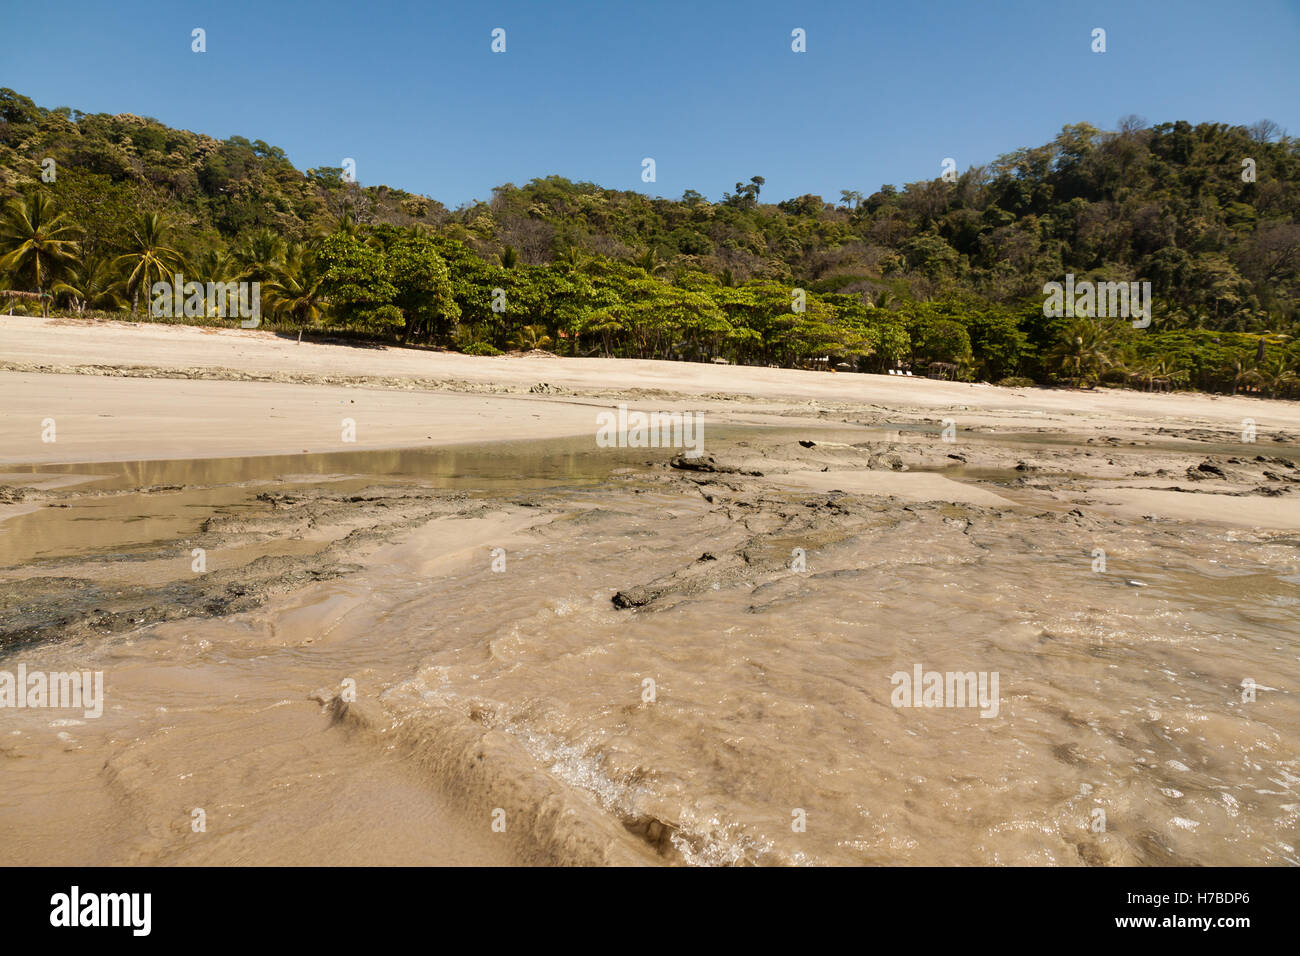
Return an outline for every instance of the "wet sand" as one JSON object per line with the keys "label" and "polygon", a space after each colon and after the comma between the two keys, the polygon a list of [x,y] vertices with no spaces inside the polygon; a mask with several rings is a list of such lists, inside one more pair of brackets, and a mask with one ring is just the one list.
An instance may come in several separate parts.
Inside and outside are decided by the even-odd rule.
{"label": "wet sand", "polygon": [[[312,345],[310,361],[285,354],[298,345],[255,333],[0,319],[0,356],[25,370],[0,372],[0,438],[0,669],[104,671],[103,717],[56,709],[0,709],[0,861],[13,864],[443,863],[448,864],[1295,864],[1300,797],[1297,618],[1300,405],[1248,399],[1013,390],[853,375],[545,358],[482,359]],[[705,413],[705,458],[676,460],[674,450],[597,448],[594,414],[617,404]],[[893,677],[914,669],[999,675],[996,708],[898,706]],[[201,345],[209,363],[204,381],[173,378]],[[358,422],[356,443],[338,438],[340,408]],[[56,418],[58,441],[40,442],[42,418]],[[1257,441],[1240,441],[1244,417],[1257,421]],[[137,373],[87,374],[120,361]],[[31,372],[41,354],[63,372]],[[253,372],[303,381],[239,381]]]}

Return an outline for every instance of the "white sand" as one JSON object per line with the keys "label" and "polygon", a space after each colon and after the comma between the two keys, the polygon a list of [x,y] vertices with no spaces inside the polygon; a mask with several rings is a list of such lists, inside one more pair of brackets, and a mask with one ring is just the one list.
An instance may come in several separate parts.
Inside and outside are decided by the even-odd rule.
{"label": "white sand", "polygon": [[519,357],[477,357],[407,349],[302,343],[264,331],[0,316],[0,360],[30,364],[226,368],[249,373],[301,373],[414,377],[514,386],[543,382],[575,388],[655,388],[691,394],[722,392],[765,398],[795,398],[948,408],[968,405],[972,411],[1003,412],[1022,417],[1086,415],[1180,424],[1201,421],[1239,427],[1242,418],[1254,418],[1262,434],[1272,427],[1300,430],[1300,403],[1187,393],[1153,394],[1124,390],[1003,389],[991,386],[872,375],[627,359]]}
{"label": "white sand", "polygon": [[[357,450],[460,443],[501,438],[546,438],[595,432],[595,408],[511,397],[288,384],[0,373],[0,398],[9,412],[0,424],[0,463],[42,463],[209,457]],[[55,442],[42,442],[45,419],[55,420]],[[344,441],[344,419],[355,421],[355,442]]]}

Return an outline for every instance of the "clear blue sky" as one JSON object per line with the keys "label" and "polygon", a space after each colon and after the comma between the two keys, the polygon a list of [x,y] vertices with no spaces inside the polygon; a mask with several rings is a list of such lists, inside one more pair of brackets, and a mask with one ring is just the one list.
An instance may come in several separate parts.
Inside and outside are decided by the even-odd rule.
{"label": "clear blue sky", "polygon": [[[353,156],[362,184],[384,183],[435,197],[450,206],[491,195],[492,186],[552,174],[674,198],[691,187],[714,199],[752,175],[765,176],[764,201],[811,193],[837,200],[841,189],[873,190],[939,175],[941,159],[952,156],[960,170],[1051,139],[1065,123],[1086,122],[1111,130],[1120,116],[1134,112],[1154,123],[1179,119],[1247,124],[1266,117],[1300,135],[1300,0],[1129,0],[1080,3],[1067,0],[755,2],[445,2],[413,0],[155,2],[151,0],[0,0],[4,42],[0,81],[44,106],[152,116],[167,124],[222,138],[236,134],[282,147],[298,167],[335,166]],[[1107,53],[1090,52],[1092,28],[1107,29]],[[192,28],[207,29],[207,53],[191,53]],[[641,183],[641,158],[657,160],[657,182]],[[507,53],[491,53],[491,30],[507,30]],[[807,53],[791,52],[791,29],[807,31]]]}

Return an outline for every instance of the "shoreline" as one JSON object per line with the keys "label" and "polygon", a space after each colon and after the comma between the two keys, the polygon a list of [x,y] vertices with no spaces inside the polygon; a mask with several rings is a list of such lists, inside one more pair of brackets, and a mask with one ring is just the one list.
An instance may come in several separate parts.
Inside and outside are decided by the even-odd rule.
{"label": "shoreline", "polygon": [[[644,360],[543,357],[478,357],[392,348],[292,342],[269,332],[0,316],[0,403],[13,413],[0,418],[0,464],[30,465],[402,449],[533,438],[569,438],[596,433],[595,411],[623,402],[634,408],[704,411],[707,425],[867,423],[939,430],[948,418],[963,432],[1033,432],[1128,438],[1182,438],[1238,444],[1245,420],[1256,421],[1260,450],[1300,441],[1300,402],[1202,394],[1020,388],[874,375]],[[58,426],[56,442],[42,442],[42,422],[52,417]],[[356,442],[342,440],[344,418],[356,421]]]}

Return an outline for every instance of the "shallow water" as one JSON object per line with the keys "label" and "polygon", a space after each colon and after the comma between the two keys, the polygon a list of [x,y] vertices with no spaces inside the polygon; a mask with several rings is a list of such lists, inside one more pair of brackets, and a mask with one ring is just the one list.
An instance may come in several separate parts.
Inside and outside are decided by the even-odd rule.
{"label": "shallow water", "polygon": [[[246,464],[140,463],[108,476],[104,489],[175,483],[215,486],[160,505],[140,534],[123,517],[155,497],[130,495],[112,515],[87,506],[81,520],[105,529],[77,554],[160,542],[208,512],[241,508],[267,484],[320,486],[393,479],[476,493],[488,510],[443,517],[360,556],[355,574],[314,584],[249,614],[161,623],[98,641],[47,644],[21,652],[29,669],[103,669],[109,704],[99,720],[37,710],[0,712],[0,755],[7,781],[0,799],[0,857],[6,862],[331,862],[585,862],[721,864],[1296,864],[1300,790],[1297,625],[1300,549],[1286,539],[1167,523],[1075,522],[1030,504],[1001,510],[877,500],[827,509],[828,495],[667,481],[655,469],[615,478],[611,472],[658,456],[652,451],[609,457],[580,449],[423,453],[247,460]],[[893,674],[929,671],[998,674],[996,715],[971,707],[896,707]],[[616,609],[613,594],[686,568],[700,569],[692,584],[637,609]],[[69,524],[47,538],[46,556],[74,547]],[[193,809],[206,809],[208,830],[192,831]],[[516,502],[523,476],[541,497]],[[1107,550],[1107,572],[1092,570],[1096,547]],[[1005,478],[971,468],[959,480]],[[335,697],[353,680],[356,702]],[[787,567],[804,548],[806,569]]]}
{"label": "shallow water", "polygon": [[612,469],[668,456],[656,450],[596,450],[588,439],[524,441],[438,448],[367,451],[313,455],[135,461],[88,464],[9,466],[0,483],[23,488],[28,474],[41,478],[37,486],[77,489],[65,500],[0,521],[0,569],[42,558],[129,551],[191,534],[213,513],[232,513],[255,506],[256,496],[269,490],[302,489],[323,486],[345,490],[360,490],[380,478],[435,488],[488,494],[594,482],[608,475]]}

